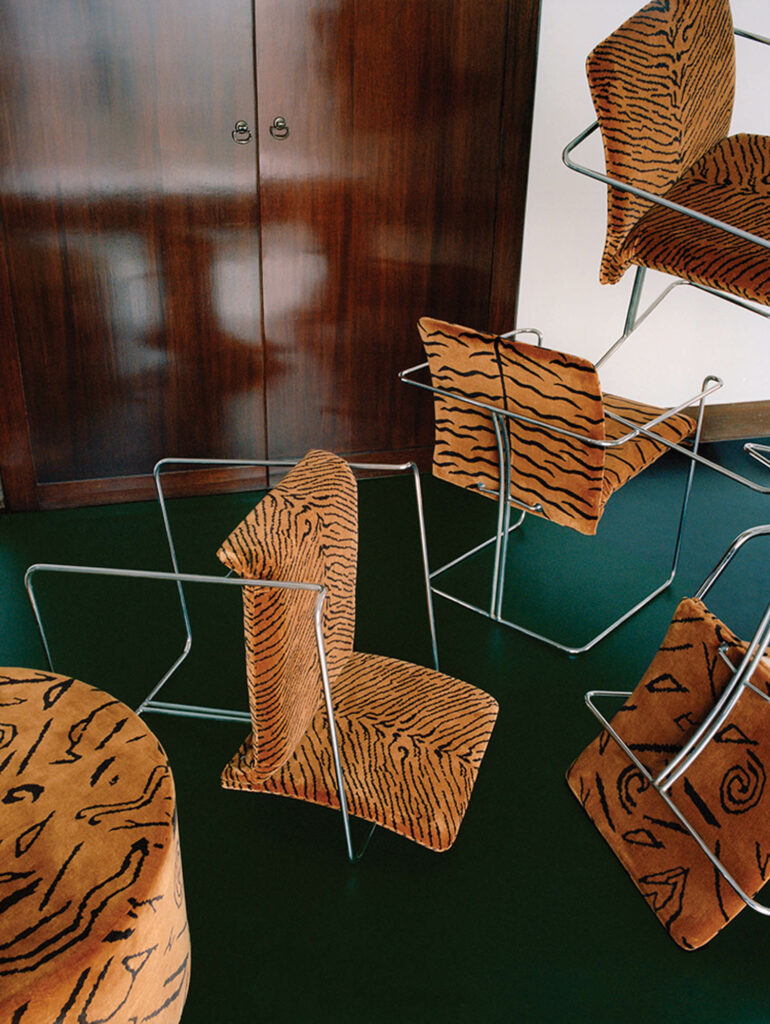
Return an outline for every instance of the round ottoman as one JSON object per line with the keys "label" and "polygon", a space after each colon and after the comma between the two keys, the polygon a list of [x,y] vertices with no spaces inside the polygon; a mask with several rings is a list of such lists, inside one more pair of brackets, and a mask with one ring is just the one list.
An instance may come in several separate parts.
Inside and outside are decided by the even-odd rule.
{"label": "round ottoman", "polygon": [[190,952],[172,778],[164,751],[144,722],[114,697],[82,682],[44,671],[0,668],[0,1020],[5,1024],[138,1024],[143,1021],[164,1024],[180,1021],[189,982]]}

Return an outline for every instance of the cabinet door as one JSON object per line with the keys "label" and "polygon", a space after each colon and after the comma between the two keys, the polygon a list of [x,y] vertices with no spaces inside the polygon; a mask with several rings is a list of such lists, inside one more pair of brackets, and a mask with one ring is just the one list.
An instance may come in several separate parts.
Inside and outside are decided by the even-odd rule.
{"label": "cabinet door", "polygon": [[17,505],[72,503],[130,491],[132,477],[149,473],[157,457],[172,454],[260,458],[265,452],[256,146],[246,131],[230,137],[236,120],[255,126],[252,0],[98,0],[5,0],[0,6],[0,201],[5,249],[0,264],[0,301],[9,313],[0,326],[4,384],[14,399],[5,413],[10,470],[5,486]]}
{"label": "cabinet door", "polygon": [[[258,0],[256,6],[257,92],[259,100],[260,184],[268,435],[271,455],[296,454],[319,445],[346,452],[394,451],[430,442],[432,405],[424,394],[397,382],[398,371],[423,360],[414,322],[425,314],[484,328],[488,325],[498,187],[514,192],[518,182],[498,183],[509,1],[497,0]],[[275,118],[284,118],[289,131],[275,128]],[[512,307],[516,282],[511,279]]]}

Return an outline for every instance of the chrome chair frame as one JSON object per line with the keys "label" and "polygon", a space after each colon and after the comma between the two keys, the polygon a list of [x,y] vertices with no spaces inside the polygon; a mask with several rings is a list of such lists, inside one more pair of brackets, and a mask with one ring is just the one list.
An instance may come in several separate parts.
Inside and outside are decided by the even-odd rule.
{"label": "chrome chair frame", "polygon": [[[701,389],[696,395],[652,418],[644,425],[636,425],[606,410],[605,415],[628,428],[628,432],[618,439],[601,441],[543,421],[496,407],[456,392],[414,379],[413,374],[428,370],[428,361],[400,371],[399,380],[427,391],[485,411],[491,416],[495,430],[501,486],[496,493],[479,484],[475,488],[486,494],[496,494],[498,499],[497,529],[494,536],[428,573],[431,581],[494,542],[495,550],[489,608],[483,609],[429,583],[433,592],[446,599],[570,655],[578,655],[588,651],[666,589],[675,578],[695,463],[702,460],[697,451],[701,432],[705,399],[724,385],[719,378],[711,376],[705,378]],[[539,427],[557,435],[573,438],[591,446],[606,449],[615,448],[639,436],[647,437],[684,454],[691,459],[687,477],[676,537],[671,570],[668,578],[622,615],[582,645],[568,645],[503,617],[502,613],[508,540],[509,534],[523,522],[527,512],[541,512],[543,507],[538,504],[528,505],[511,496],[510,461],[510,444],[506,423],[509,419]],[[681,412],[697,403],[699,407],[693,450],[689,451],[655,433],[653,428],[668,417]],[[519,329],[500,336],[507,339],[521,333],[541,333],[530,329]],[[511,507],[522,512],[517,521],[511,526]]]}
{"label": "chrome chair frame", "polygon": [[[728,644],[721,645],[720,654],[733,671],[733,677],[711,711],[675,757],[654,777],[595,705],[593,700],[606,697],[628,699],[633,691],[592,690],[585,694],[586,705],[630,760],[648,781],[726,881],[749,907],[762,914],[770,916],[770,906],[758,902],[744,891],[673,800],[670,791],[675,782],[687,771],[722,727],[745,689],[750,689],[770,704],[770,696],[751,684],[751,679],[770,642],[770,604],[768,604],[745,654],[737,666],[732,664],[725,654]],[[770,524],[747,529],[735,539],[695,595],[696,599],[702,600],[745,543],[757,537],[770,535]]]}
{"label": "chrome chair frame", "polygon": [[[155,698],[192,650],[193,635],[183,584],[201,583],[315,593],[313,623],[325,705],[329,723],[331,743],[348,857],[353,863],[362,856],[376,827],[375,823],[358,851],[353,848],[347,799],[322,628],[324,602],[328,593],[325,587],[317,583],[298,581],[278,581],[180,572],[161,478],[163,471],[172,465],[190,467],[291,467],[301,460],[218,460],[169,458],[158,461],[153,472],[173,569],[171,572],[45,563],[36,563],[27,569],[24,580],[50,671],[54,670],[49,644],[34,587],[34,578],[41,573],[67,574],[174,582],[177,587],[186,636],[182,652],[170,668],[135,709],[137,714],[152,712],[182,717],[251,723],[251,714],[245,711],[160,701]],[[419,471],[415,463],[394,464],[348,463],[352,469],[367,472],[411,471],[415,487],[429,623],[435,669],[439,667],[431,588],[428,573],[428,554]]]}
{"label": "chrome chair frame", "polygon": [[[562,153],[562,161],[571,170],[655,204],[668,208],[770,250],[770,241],[720,220],[620,180],[576,161],[572,157],[573,151],[600,128],[596,119],[567,144]],[[647,268],[637,264],[622,333],[599,358],[595,364],[597,370],[621,347],[630,336],[664,300],[675,289],[683,286],[696,288],[738,306],[766,319],[770,319],[770,310],[726,292],[682,278],[677,279],[665,287],[647,306],[643,311],[639,312]],[[742,475],[728,470],[712,460],[701,457],[699,461],[710,468],[761,494],[770,494],[770,485],[763,486]],[[733,34],[770,46],[770,38],[735,27]],[[746,451],[751,454],[747,445]]]}

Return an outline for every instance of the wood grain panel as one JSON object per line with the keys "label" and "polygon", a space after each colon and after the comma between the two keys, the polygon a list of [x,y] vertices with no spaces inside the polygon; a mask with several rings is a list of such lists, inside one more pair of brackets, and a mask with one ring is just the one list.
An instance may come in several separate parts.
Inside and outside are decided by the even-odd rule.
{"label": "wood grain panel", "polygon": [[496,220],[488,323],[484,329],[494,332],[503,332],[522,325],[517,324],[517,308],[532,127],[538,46],[540,0],[509,0],[508,39],[500,134],[500,155]]}
{"label": "wood grain panel", "polygon": [[0,7],[0,58],[5,137],[0,158],[0,200],[32,447],[39,484],[147,473],[159,456],[170,453],[237,456],[264,455],[263,354],[261,348],[255,145],[237,146],[229,134],[238,117],[254,122],[252,15],[250,0],[187,0],[182,4],[113,0],[88,5],[75,0],[11,0]]}
{"label": "wood grain panel", "polygon": [[0,476],[2,480],[2,501],[0,505],[17,510],[34,508],[36,504],[34,468],[24,401],[23,385],[14,328],[11,294],[4,248],[0,249],[0,326],[0,359],[0,379],[2,383],[0,394]]}
{"label": "wood grain panel", "polygon": [[[488,316],[508,0],[424,0],[420,2],[261,0],[256,7],[257,74],[260,115],[260,175],[269,448],[272,454],[298,454],[315,444],[341,451],[396,449],[429,442],[431,409],[422,396],[397,382],[397,371],[423,359],[414,323],[424,314],[485,324]],[[287,118],[291,135],[281,142],[270,137],[269,126],[276,114]]]}
{"label": "wood grain panel", "polygon": [[[719,403],[705,406],[702,433],[702,442],[746,439],[770,436],[770,399],[761,401],[734,403]],[[697,407],[685,411],[697,416]]]}
{"label": "wood grain panel", "polygon": [[[430,448],[431,403],[397,381],[398,370],[423,358],[414,323],[424,313],[499,328],[494,311],[512,307],[517,277],[534,63],[536,0],[257,0],[185,0],[184,4],[114,0],[9,0],[0,6],[0,194],[8,279],[0,278],[0,356],[7,399],[0,417],[0,463],[11,507],[70,505],[148,496],[152,464],[164,454],[236,457],[298,455],[318,444],[376,461]],[[243,147],[230,140],[233,123],[249,120],[256,137]],[[270,137],[269,125],[277,114],[288,118],[291,135],[283,142]],[[263,342],[261,274],[265,274],[267,342]],[[260,115],[255,110],[255,37]],[[235,482],[211,480],[215,489]]]}

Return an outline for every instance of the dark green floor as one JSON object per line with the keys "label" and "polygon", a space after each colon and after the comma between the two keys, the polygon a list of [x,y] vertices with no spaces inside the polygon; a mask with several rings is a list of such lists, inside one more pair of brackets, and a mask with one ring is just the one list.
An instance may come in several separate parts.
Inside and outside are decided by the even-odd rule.
{"label": "dark green floor", "polygon": [[[363,861],[352,868],[345,859],[341,823],[334,813],[288,800],[225,792],[218,787],[218,773],[245,733],[241,726],[153,716],[150,723],[168,751],[177,783],[186,889],[193,946],[192,982],[183,1024],[316,1021],[411,1022],[749,1022],[770,1021],[770,921],[747,910],[705,949],[687,954],[674,945],[583,814],[564,783],[564,770],[597,730],[581,699],[586,688],[633,687],[653,654],[679,597],[691,593],[739,530],[770,519],[770,501],[703,470],[696,478],[679,577],[668,592],[594,651],[571,659],[441,600],[436,601],[442,669],[486,688],[500,701],[500,715],[457,844],[440,856],[385,832],[377,832]],[[671,456],[615,498],[597,539],[586,541],[542,522],[528,522],[512,544],[509,582],[513,597],[571,639],[595,617],[656,574],[663,577],[684,467]],[[181,648],[181,629],[173,592],[155,584],[48,581],[39,584],[56,670],[80,676],[132,704]],[[167,568],[159,516],[152,504],[0,516],[0,664],[44,665],[22,585],[23,570],[34,560]],[[361,483],[361,556],[357,647],[426,662],[429,654],[408,480],[389,478]],[[192,655],[166,696],[229,706],[245,706],[238,595],[227,588],[198,588],[191,594],[196,640]],[[214,547],[254,500],[243,495],[172,502],[184,569],[215,573]],[[493,505],[431,480],[424,481],[433,564],[492,524]],[[749,630],[770,596],[767,542],[756,541],[709,604],[738,631]],[[601,568],[607,548],[625,547],[619,575]],[[745,468],[738,445],[724,445],[719,455]],[[452,583],[474,594],[480,581],[461,573]],[[583,576],[579,586],[562,592],[572,571]]]}

